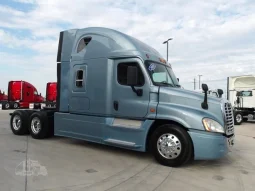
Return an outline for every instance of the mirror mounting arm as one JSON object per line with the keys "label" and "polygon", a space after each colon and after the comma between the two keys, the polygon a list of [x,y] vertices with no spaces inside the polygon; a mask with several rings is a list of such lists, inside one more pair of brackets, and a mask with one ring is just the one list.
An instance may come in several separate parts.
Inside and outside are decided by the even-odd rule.
{"label": "mirror mounting arm", "polygon": [[139,97],[143,95],[143,90],[141,89],[135,89],[134,86],[131,86],[131,87],[133,91],[134,92],[138,95],[136,96],[140,96]]}
{"label": "mirror mounting arm", "polygon": [[205,91],[205,93],[204,102],[202,102],[201,107],[204,109],[208,109],[207,96],[207,91]]}
{"label": "mirror mounting arm", "polygon": [[208,108],[207,96],[208,90],[208,86],[206,84],[202,84],[202,88],[205,94],[204,97],[204,102],[201,103],[201,106],[202,108],[207,110]]}

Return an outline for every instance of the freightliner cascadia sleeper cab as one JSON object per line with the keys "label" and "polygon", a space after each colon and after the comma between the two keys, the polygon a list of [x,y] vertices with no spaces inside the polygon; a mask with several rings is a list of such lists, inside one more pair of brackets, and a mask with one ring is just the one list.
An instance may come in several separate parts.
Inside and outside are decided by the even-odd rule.
{"label": "freightliner cascadia sleeper cab", "polygon": [[179,166],[191,160],[208,159],[217,159],[226,155],[233,144],[234,138],[234,129],[232,108],[230,103],[226,100],[207,96],[208,85],[202,84],[204,94],[182,89],[171,67],[155,49],[132,37],[112,29],[93,27],[89,28],[67,30],[60,33],[57,61],[57,109],[28,110],[16,111],[11,114],[10,125],[14,134],[20,135],[30,133],[33,138],[40,139],[53,135],[74,138],[143,152],[150,151],[159,163],[169,166]]}

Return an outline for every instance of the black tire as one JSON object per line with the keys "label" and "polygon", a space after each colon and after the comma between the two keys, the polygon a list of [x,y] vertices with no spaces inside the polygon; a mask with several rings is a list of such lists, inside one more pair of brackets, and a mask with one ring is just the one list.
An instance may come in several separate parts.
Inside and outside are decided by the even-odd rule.
{"label": "black tire", "polygon": [[[48,124],[48,120],[47,113],[42,111],[36,111],[38,112],[34,112],[30,117],[30,123],[29,128],[28,128],[31,135],[34,139],[42,139],[47,138],[50,133],[50,129]],[[39,122],[40,124],[40,130],[36,131],[36,130],[37,129],[32,127],[38,125]]]}
{"label": "black tire", "polygon": [[[10,119],[10,126],[13,133],[13,134],[18,135],[22,135],[29,134],[28,128],[29,124],[29,117],[28,113],[24,110],[17,110],[13,112]],[[19,126],[17,122],[14,124],[13,122],[19,119],[20,119],[20,124]]]}
{"label": "black tire", "polygon": [[[189,135],[186,130],[185,131],[182,127],[172,124],[168,124],[158,127],[153,133],[150,142],[150,147],[153,154],[156,160],[161,164],[167,166],[173,167],[177,167],[183,165],[191,160],[193,155],[193,144],[191,139]],[[177,145],[180,141],[181,146],[177,146],[175,151],[172,154],[168,155],[174,158],[170,159],[172,158],[166,158],[161,155],[159,150],[157,146],[157,142],[161,135],[163,135],[164,134],[170,134],[174,135],[173,137],[178,139],[178,141],[174,141]],[[178,155],[175,159],[175,153]],[[171,136],[171,141],[173,141],[172,137]]]}
{"label": "black tire", "polygon": [[6,102],[5,104],[4,102],[3,108],[6,109],[10,109],[10,103]]}
{"label": "black tire", "polygon": [[18,109],[19,107],[19,103],[15,102],[13,105],[14,110],[15,109]]}
{"label": "black tire", "polygon": [[234,115],[234,124],[237,125],[241,125],[243,121],[243,117],[241,112],[235,112]]}

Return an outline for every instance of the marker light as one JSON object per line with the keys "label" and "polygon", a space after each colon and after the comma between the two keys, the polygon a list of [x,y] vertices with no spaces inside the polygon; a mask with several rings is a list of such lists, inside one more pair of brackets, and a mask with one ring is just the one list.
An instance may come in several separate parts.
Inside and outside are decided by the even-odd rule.
{"label": "marker light", "polygon": [[159,58],[159,61],[165,64],[166,64],[166,60],[162,58]]}

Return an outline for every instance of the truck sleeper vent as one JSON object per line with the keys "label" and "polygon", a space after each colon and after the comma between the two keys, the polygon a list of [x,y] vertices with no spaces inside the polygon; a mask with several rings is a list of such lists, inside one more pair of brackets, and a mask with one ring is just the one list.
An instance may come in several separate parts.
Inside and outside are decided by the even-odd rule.
{"label": "truck sleeper vent", "polygon": [[234,126],[233,111],[230,103],[225,103],[225,113],[226,129],[226,134],[229,135],[233,134],[234,132]]}

